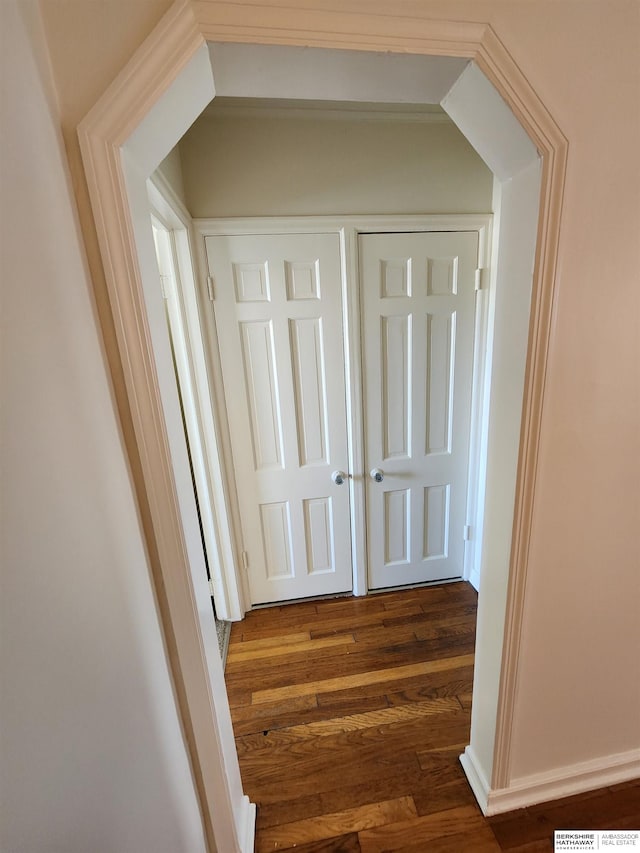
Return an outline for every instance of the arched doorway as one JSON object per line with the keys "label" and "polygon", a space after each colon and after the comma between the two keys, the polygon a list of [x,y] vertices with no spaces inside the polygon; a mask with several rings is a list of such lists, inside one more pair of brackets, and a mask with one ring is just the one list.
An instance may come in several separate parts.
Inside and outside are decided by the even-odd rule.
{"label": "arched doorway", "polygon": [[[485,522],[486,565],[493,565],[492,595],[480,600],[479,649],[471,743],[464,767],[484,809],[509,783],[509,719],[515,679],[540,418],[566,147],[564,138],[489,27],[387,18],[383,29],[377,16],[298,12],[261,6],[261,25],[227,19],[216,5],[177,3],[79,128],[88,180],[99,231],[143,474],[139,485],[148,498],[158,583],[166,590],[165,628],[175,639],[174,675],[183,688],[181,709],[192,743],[191,754],[206,824],[219,849],[247,849],[253,812],[241,790],[219,660],[211,652],[201,605],[208,597],[196,545],[199,539],[187,493],[191,494],[175,389],[163,380],[168,352],[165,323],[144,284],[155,265],[143,182],[215,93],[215,77],[205,40],[300,44],[357,51],[396,51],[421,56],[474,59],[476,64],[456,75],[447,92],[449,111],[467,136],[494,123],[492,108],[502,111],[516,138],[524,131],[502,99],[506,99],[543,157],[539,234],[532,300],[530,272],[537,213],[539,173],[521,162],[502,162],[503,178],[501,239],[497,278],[502,274],[522,286],[497,289],[506,299],[495,303],[495,323],[502,349],[494,350],[494,365],[501,365],[491,403],[512,401],[515,381],[517,408],[523,411],[521,443],[519,417],[487,421],[487,489],[496,489]],[[500,143],[515,138],[487,135],[485,157],[502,161]],[[517,324],[508,297],[517,295]]]}

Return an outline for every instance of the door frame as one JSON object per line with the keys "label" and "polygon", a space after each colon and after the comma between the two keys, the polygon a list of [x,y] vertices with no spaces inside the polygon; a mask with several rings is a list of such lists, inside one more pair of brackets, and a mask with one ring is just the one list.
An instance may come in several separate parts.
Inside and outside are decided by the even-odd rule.
{"label": "door frame", "polygon": [[235,621],[242,619],[247,608],[248,592],[237,573],[238,556],[233,550],[234,537],[227,534],[239,522],[233,515],[233,507],[226,491],[221,452],[219,410],[212,393],[214,382],[209,380],[207,352],[201,326],[194,252],[195,238],[191,216],[162,174],[157,170],[147,182],[150,212],[171,235],[176,280],[171,283],[172,293],[163,292],[171,318],[172,336],[177,332],[177,339],[173,345],[175,363],[181,395],[185,430],[188,439],[193,477],[216,614],[220,620]]}
{"label": "door frame", "polygon": [[[196,291],[211,380],[209,392],[216,401],[222,435],[220,461],[225,493],[229,495],[234,517],[239,518],[238,498],[235,480],[215,323],[211,303],[205,240],[209,236],[247,236],[251,235],[329,233],[339,236],[342,268],[342,317],[345,364],[349,473],[364,472],[365,452],[364,436],[365,430],[363,406],[362,307],[358,257],[358,236],[363,233],[438,232],[474,232],[478,234],[478,268],[475,319],[474,354],[467,496],[467,523],[472,530],[481,531],[484,514],[484,478],[486,471],[481,461],[486,450],[488,409],[489,403],[486,389],[492,342],[487,338],[491,324],[490,273],[492,214],[425,214],[421,215],[376,215],[215,218],[194,219],[195,257],[198,270]],[[364,477],[350,476],[349,481],[352,540],[352,589],[354,595],[361,596],[369,592],[368,582],[365,502],[366,485]],[[481,548],[472,548],[466,543],[462,577],[479,587]],[[240,555],[244,549],[240,533],[240,525],[221,529],[222,538],[228,537],[228,548]],[[225,581],[228,588],[241,588],[245,582],[242,565],[236,562],[235,571],[227,574]],[[214,495],[214,513],[219,512]],[[245,610],[251,609],[248,597]]]}

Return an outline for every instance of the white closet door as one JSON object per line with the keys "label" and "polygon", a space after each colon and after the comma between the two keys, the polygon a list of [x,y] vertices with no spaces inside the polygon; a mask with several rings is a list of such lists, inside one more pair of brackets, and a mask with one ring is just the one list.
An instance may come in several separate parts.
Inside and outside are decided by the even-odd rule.
{"label": "white closet door", "polygon": [[[476,232],[368,234],[358,238],[362,295],[365,378],[369,587],[379,588],[461,577],[463,568],[473,350],[475,270],[477,266],[478,238]],[[380,469],[381,482],[376,482],[369,474],[370,469]]]}
{"label": "white closet door", "polygon": [[352,587],[351,542],[348,479],[338,486],[331,478],[335,470],[345,471],[348,462],[342,317],[342,272],[339,238],[336,234],[215,236],[205,238],[209,269],[214,283],[214,307],[231,435],[233,456],[252,604],[264,603],[349,591]]}

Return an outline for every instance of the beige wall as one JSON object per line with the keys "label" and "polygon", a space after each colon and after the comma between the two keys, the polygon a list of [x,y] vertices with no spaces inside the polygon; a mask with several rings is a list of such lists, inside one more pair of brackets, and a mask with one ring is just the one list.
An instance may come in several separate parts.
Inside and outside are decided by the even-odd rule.
{"label": "beige wall", "polygon": [[2,597],[2,650],[1,733],[2,815],[0,819],[0,849],[9,853],[194,853],[204,850],[202,827],[159,625],[144,544],[113,403],[62,142],[36,4],[2,0],[2,146],[3,335],[2,340]]}
{"label": "beige wall", "polygon": [[640,266],[640,172],[636,161],[640,143],[640,69],[637,58],[640,41],[640,6],[635,2],[591,2],[479,3],[476,16],[486,10],[506,44],[569,140],[569,159],[560,238],[557,290],[545,394],[539,471],[514,728],[512,775],[516,778],[640,748],[640,680],[637,655],[640,648],[640,621],[637,617],[640,594],[640,556],[634,541],[640,522],[640,290],[637,283]]}
{"label": "beige wall", "polygon": [[305,118],[252,116],[215,118],[205,116],[195,123],[180,143],[187,205],[193,217],[340,214],[485,213],[491,210],[492,175],[453,123]]}
{"label": "beige wall", "polygon": [[[569,153],[551,346],[546,383],[539,474],[514,727],[513,777],[527,777],[640,747],[640,685],[638,674],[640,576],[637,539],[640,522],[639,241],[640,205],[638,85],[639,6],[635,0],[550,0],[370,0],[366,9],[491,23],[568,138]],[[173,748],[176,730],[150,732],[144,708],[167,708],[166,672],[159,661],[151,592],[138,566],[142,548],[139,528],[132,524],[123,448],[118,439],[91,306],[70,208],[34,230],[32,218],[52,202],[48,171],[34,173],[31,163],[11,197],[28,210],[20,244],[28,258],[30,275],[11,315],[12,342],[27,359],[12,391],[13,444],[8,447],[12,508],[12,582],[4,596],[16,614],[4,628],[11,633],[12,672],[19,680],[11,715],[12,761],[28,758],[32,774],[17,775],[13,787],[35,783],[39,802],[29,809],[33,838],[82,816],[87,850],[101,830],[134,829],[132,845],[115,843],[111,849],[133,849],[140,828],[128,800],[118,800],[123,779],[136,788],[136,808],[153,833],[175,833],[179,795],[162,787],[170,783],[147,747]],[[104,302],[73,129],[169,3],[140,0],[42,0],[65,136],[99,308]],[[35,261],[26,233],[47,237],[53,221],[56,241],[41,263]],[[39,97],[33,103],[35,125],[24,130],[30,145],[47,124],[48,104]],[[64,757],[75,769],[77,788],[55,788],[54,776]],[[108,661],[100,670],[76,665],[75,651],[86,646],[91,662]],[[47,689],[46,719],[29,676],[32,670]],[[59,182],[62,168],[38,147],[37,152]],[[118,694],[107,720],[99,700]],[[342,0],[341,9],[362,7],[359,0]],[[65,794],[79,795],[72,814]],[[321,7],[323,0],[301,0],[302,4]],[[135,848],[162,850],[162,843]],[[44,599],[42,567],[48,575]],[[50,804],[43,791],[50,780]]]}
{"label": "beige wall", "polygon": [[184,186],[182,164],[178,146],[176,146],[159,165],[157,171],[161,176],[169,185],[180,201],[186,206],[187,202]]}

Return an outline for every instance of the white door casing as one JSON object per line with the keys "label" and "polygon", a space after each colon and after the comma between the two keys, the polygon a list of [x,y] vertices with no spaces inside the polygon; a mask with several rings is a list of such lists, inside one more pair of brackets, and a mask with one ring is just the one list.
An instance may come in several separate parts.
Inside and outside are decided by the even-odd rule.
{"label": "white door casing", "polygon": [[478,233],[428,233],[361,234],[359,238],[360,281],[363,310],[363,330],[369,587],[375,589],[463,577],[472,381],[476,269],[478,265]]}
{"label": "white door casing", "polygon": [[[206,237],[207,266],[213,283],[214,307],[242,527],[242,534],[252,605],[349,591],[352,587],[350,515],[342,311],[342,267],[338,234],[274,234]],[[344,483],[338,485],[332,478],[333,471],[345,471]]]}

